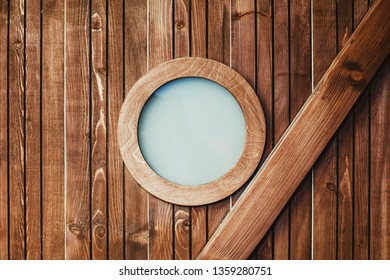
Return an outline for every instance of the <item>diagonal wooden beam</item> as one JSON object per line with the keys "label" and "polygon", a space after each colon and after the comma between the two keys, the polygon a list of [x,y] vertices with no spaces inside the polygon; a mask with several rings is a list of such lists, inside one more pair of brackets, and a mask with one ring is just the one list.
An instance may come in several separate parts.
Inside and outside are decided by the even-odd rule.
{"label": "diagonal wooden beam", "polygon": [[265,162],[241,197],[207,244],[197,259],[247,259],[273,223],[298,186],[312,166],[380,65],[386,58],[390,51],[390,0],[375,1],[376,2],[322,78],[305,104]]}

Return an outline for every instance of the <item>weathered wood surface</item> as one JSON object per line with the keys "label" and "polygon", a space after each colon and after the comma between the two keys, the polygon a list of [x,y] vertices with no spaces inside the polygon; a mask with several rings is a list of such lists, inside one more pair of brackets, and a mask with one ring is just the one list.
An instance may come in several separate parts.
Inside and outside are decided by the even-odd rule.
{"label": "weathered wood surface", "polygon": [[[250,81],[262,104],[267,122],[266,147],[262,162],[280,140],[287,127],[308,97],[312,87],[358,25],[374,1],[245,0],[241,1],[172,0],[168,1],[146,0],[127,1],[121,0],[61,1],[0,1],[0,166],[0,259],[65,259],[101,259],[196,258],[242,192],[219,202],[199,207],[179,207],[156,200],[138,185],[124,166],[117,143],[117,123],[124,98],[138,78],[163,61],[180,56],[208,57],[233,67]],[[251,254],[250,259],[309,259],[313,257],[331,259],[389,259],[389,216],[388,181],[389,81],[388,58],[348,115],[336,134],[329,162],[321,159],[314,175],[316,196],[312,202],[312,170]],[[329,181],[336,184],[332,192],[321,183]],[[321,218],[322,213],[331,213],[330,219]],[[312,236],[312,226],[321,234]],[[324,227],[322,222],[333,225]]]}
{"label": "weathered wood surface", "polygon": [[[249,186],[212,238],[198,257],[200,259],[238,259],[247,258],[281,211],[296,188],[306,175],[310,168],[327,144],[344,118],[380,65],[386,58],[390,51],[390,21],[386,16],[390,6],[389,1],[378,1],[370,11],[348,41],[343,49],[326,72],[301,110]],[[332,237],[317,246],[320,258],[335,258],[335,253],[330,252],[326,255],[322,255],[326,241],[335,242]],[[329,188],[331,192],[335,188]],[[334,250],[330,244],[330,250]]]}

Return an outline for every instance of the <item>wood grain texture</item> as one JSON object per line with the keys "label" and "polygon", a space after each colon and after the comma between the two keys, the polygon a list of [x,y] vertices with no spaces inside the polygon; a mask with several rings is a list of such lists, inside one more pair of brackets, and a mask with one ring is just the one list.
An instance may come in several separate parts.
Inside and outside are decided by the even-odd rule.
{"label": "wood grain texture", "polygon": [[66,48],[65,52],[66,58],[65,70],[66,76],[66,183],[66,259],[90,259],[91,254],[90,245],[90,184],[90,159],[91,145],[90,140],[91,132],[90,128],[91,124],[91,113],[89,109],[91,105],[90,86],[90,10],[89,1],[66,1]]}
{"label": "wood grain texture", "polygon": [[[337,171],[338,193],[338,198],[337,207],[338,211],[337,216],[337,226],[338,230],[337,243],[337,259],[352,259],[353,251],[353,202],[354,192],[353,177],[354,153],[353,152],[353,112],[350,112],[346,119],[339,129],[337,137],[338,145]],[[341,50],[344,44],[350,36],[352,31],[353,6],[351,1],[339,1],[337,4],[337,47],[338,51]]]}
{"label": "wood grain texture", "polygon": [[[191,0],[191,30],[190,34],[191,38],[191,56],[196,57],[206,57],[207,51],[207,28],[206,24],[207,22],[206,13],[207,5],[206,0]],[[195,259],[206,244],[207,238],[207,206],[191,207],[191,259]]]}
{"label": "wood grain texture", "polygon": [[[226,65],[230,66],[231,48],[230,42],[231,40],[230,24],[231,12],[230,0],[224,0],[220,1],[207,1],[207,57],[225,64]],[[230,198],[225,198],[225,199],[207,206],[207,240],[211,237],[222,221],[230,210]]]}
{"label": "wood grain texture", "polygon": [[[255,30],[256,22],[256,13],[254,1],[250,0],[239,1],[233,0],[231,2],[231,68],[244,77],[244,78],[254,90],[256,86],[256,28]],[[245,188],[243,185],[237,192],[232,195],[232,204],[233,206]]]}
{"label": "wood grain texture", "polygon": [[[173,0],[164,0],[160,1],[149,1],[149,60],[149,70],[160,64],[173,58],[173,49],[174,49],[172,37],[173,27],[172,18]],[[173,206],[149,194],[149,259],[173,259],[174,255],[172,243],[173,241]]]}
{"label": "wood grain texture", "polygon": [[0,146],[0,260],[4,260],[8,259],[8,203],[8,145],[8,88],[8,46],[9,42],[8,31],[8,6],[6,1],[2,1],[0,4],[0,28],[0,34],[2,34],[3,38],[0,42],[0,142],[2,143]]}
{"label": "wood grain texture", "polygon": [[[124,55],[124,73],[125,83],[124,88],[127,95],[134,84],[148,69],[147,39],[147,12],[147,1],[138,0],[129,2],[125,0],[124,29]],[[137,183],[125,167],[125,184],[124,188],[125,216],[125,259],[148,259],[149,255],[148,248],[149,237],[148,208],[148,193],[141,187]]]}
{"label": "wood grain texture", "polygon": [[[294,119],[310,94],[312,81],[311,76],[311,38],[310,29],[311,31],[310,14],[311,12],[310,1],[305,0],[291,2],[290,7],[290,110],[290,120]],[[298,188],[291,200],[290,207],[290,259],[311,259],[311,251],[312,207],[312,189],[311,170]]]}
{"label": "wood grain texture", "polygon": [[107,54],[108,58],[107,81],[108,119],[107,117],[108,141],[108,164],[107,171],[108,193],[108,259],[124,259],[124,203],[124,168],[117,142],[117,122],[124,95],[124,70],[123,54],[124,50],[123,25],[123,0],[115,0],[113,1],[108,1],[108,33],[107,35],[108,39]]}
{"label": "wood grain texture", "polygon": [[[274,3],[274,31],[273,33],[274,43],[273,47],[274,51],[274,86],[273,109],[273,126],[271,126],[270,131],[274,135],[270,135],[270,139],[273,143],[277,143],[285,130],[288,126],[289,122],[290,91],[289,74],[290,69],[289,48],[289,6],[288,1],[278,1]],[[273,257],[276,259],[289,259],[289,231],[290,207],[286,206],[276,221],[273,228],[274,234]],[[259,69],[263,68],[261,63]],[[259,30],[263,29],[260,25]],[[271,90],[272,88],[272,80],[271,82]]]}
{"label": "wood grain texture", "polygon": [[[186,57],[190,56],[191,43],[190,41],[191,17],[190,13],[191,9],[189,0],[174,0],[174,35],[173,33],[174,41],[174,58]],[[190,259],[191,253],[191,228],[190,207],[186,207],[177,205],[173,205],[174,217],[174,260],[186,260]]]}
{"label": "wood grain texture", "polygon": [[[390,6],[390,2],[384,1],[378,1],[370,11],[351,37],[323,77],[276,147],[245,192],[201,253],[198,259],[230,259],[247,258],[257,243],[265,234],[294,191],[311,167],[367,84],[390,51],[390,20],[383,21]],[[248,221],[256,220],[256,223],[248,223]],[[266,200],[268,203],[259,203]],[[280,176],[281,171],[285,176]]]}
{"label": "wood grain texture", "polygon": [[25,84],[26,88],[25,110],[26,118],[25,128],[26,136],[26,176],[25,180],[26,196],[26,259],[41,259],[41,149],[41,132],[41,116],[40,106],[41,102],[40,65],[41,39],[40,26],[41,23],[40,18],[40,0],[36,1],[29,1],[26,5],[26,48],[25,52],[26,60],[26,80]]}
{"label": "wood grain texture", "polygon": [[9,133],[9,221],[9,255],[10,259],[25,259],[26,255],[25,244],[26,237],[25,232],[25,57],[24,53],[25,43],[25,10],[24,1],[13,1],[9,3],[9,12],[10,16],[9,27],[9,74],[8,78],[9,84],[9,113],[8,117]]}
{"label": "wood grain texture", "polygon": [[[353,259],[369,259],[369,213],[370,173],[370,96],[371,94],[369,86],[362,95],[355,107],[353,113],[353,146],[354,150],[353,183],[354,187],[353,200],[353,217],[354,221],[353,238]],[[354,2],[354,18],[353,27],[356,28],[363,18],[368,9],[368,2],[359,0]]]}
{"label": "wood grain texture", "polygon": [[[272,88],[274,76],[273,78],[273,27],[273,20],[275,21],[279,20],[278,24],[282,24],[279,10],[277,6],[285,2],[281,1],[273,2],[269,0],[258,0],[256,3],[256,17],[257,59],[257,94],[262,105],[264,111],[266,122],[266,140],[262,162],[266,158],[272,149],[274,142],[273,143],[274,118],[277,118],[274,114],[274,93]],[[273,228],[270,231],[260,243],[254,253],[254,257],[260,259],[273,259]],[[275,80],[275,86],[279,85]]]}
{"label": "wood grain texture", "polygon": [[370,144],[371,149],[370,166],[370,255],[370,259],[379,259],[386,260],[390,259],[390,224],[389,220],[390,208],[390,177],[389,172],[390,168],[389,163],[390,159],[389,142],[390,138],[388,133],[390,124],[390,116],[389,112],[390,98],[390,59],[388,58],[378,75],[381,79],[375,80],[371,88],[372,91],[370,113],[371,111],[370,122],[371,120],[370,129],[371,133]]}
{"label": "wood grain texture", "polygon": [[[313,259],[337,259],[337,194],[337,140],[333,139],[328,145],[321,156],[313,167],[313,202],[314,206],[313,217],[314,223],[313,244],[314,248]],[[313,59],[314,63],[313,68],[313,84],[316,86],[336,55],[337,48],[336,39],[336,1],[331,0],[313,2]]]}
{"label": "wood grain texture", "polygon": [[65,259],[64,206],[65,197],[64,184],[64,171],[65,173],[64,156],[64,87],[64,5],[58,2],[54,3],[53,2],[44,0],[42,4],[42,103],[42,212],[42,255],[43,259]]}
{"label": "wood grain texture", "polygon": [[91,225],[92,259],[107,259],[107,162],[107,73],[107,51],[106,47],[107,33],[106,13],[107,9],[105,0],[97,0],[91,2],[91,58],[91,80],[91,96],[92,102],[91,115],[91,143],[92,147],[91,154]]}

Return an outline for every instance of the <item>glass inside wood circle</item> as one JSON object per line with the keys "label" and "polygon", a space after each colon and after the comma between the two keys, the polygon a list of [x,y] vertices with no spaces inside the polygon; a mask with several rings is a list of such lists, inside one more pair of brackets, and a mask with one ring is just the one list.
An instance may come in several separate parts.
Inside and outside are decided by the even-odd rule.
{"label": "glass inside wood circle", "polygon": [[232,94],[219,84],[204,78],[189,77],[174,80],[165,84],[155,91],[144,105],[138,122],[138,141],[143,157],[152,169],[161,177],[176,184],[187,186],[194,186],[206,184],[212,182],[226,174],[237,162],[245,145],[246,125],[243,113],[238,103]]}

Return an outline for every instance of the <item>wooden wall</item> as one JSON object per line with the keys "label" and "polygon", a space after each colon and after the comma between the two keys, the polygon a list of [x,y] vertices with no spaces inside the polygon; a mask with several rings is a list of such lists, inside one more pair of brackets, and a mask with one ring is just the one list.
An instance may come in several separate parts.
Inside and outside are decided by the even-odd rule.
{"label": "wooden wall", "polygon": [[[124,97],[138,78],[156,65],[174,58],[189,56],[207,57],[225,63],[243,75],[256,91],[264,109],[267,121],[267,139],[264,158],[269,154],[345,41],[351,34],[369,8],[369,0],[215,0],[68,0],[64,1],[38,0],[0,0],[0,259],[194,259],[242,192],[214,204],[198,207],[185,207],[168,204],[146,193],[134,180],[124,166],[117,145],[117,119]],[[390,259],[389,109],[390,63],[388,58],[373,80],[266,236],[252,255],[254,259]]]}

